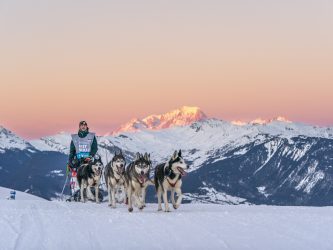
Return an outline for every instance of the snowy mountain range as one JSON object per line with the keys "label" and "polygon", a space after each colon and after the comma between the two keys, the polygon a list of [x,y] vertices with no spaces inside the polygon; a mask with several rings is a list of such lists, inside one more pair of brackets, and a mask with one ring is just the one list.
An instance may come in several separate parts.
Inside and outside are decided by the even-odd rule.
{"label": "snowy mountain range", "polygon": [[19,137],[11,131],[7,129],[2,126],[0,126],[0,153],[4,153],[6,151],[4,150],[14,149],[21,150],[30,149],[34,148],[29,144],[30,143]]}
{"label": "snowy mountain range", "polygon": [[161,115],[151,115],[146,117],[142,119],[136,119],[138,118],[133,119],[129,122],[123,125],[118,129],[109,134],[116,135],[122,133],[129,132],[133,132],[141,130],[158,130],[165,129],[177,126],[183,126],[192,124],[194,122],[207,119],[206,114],[197,107],[184,106],[180,108],[166,113]]}
{"label": "snowy mountain range", "polygon": [[[184,181],[184,189],[187,201],[196,202],[239,204],[244,203],[292,205],[324,205],[333,204],[330,198],[333,194],[332,180],[333,176],[333,127],[321,127],[292,122],[282,117],[267,120],[261,119],[246,123],[237,121],[229,122],[208,117],[198,107],[184,107],[161,115],[154,115],[131,121],[109,135],[98,137],[99,152],[104,162],[110,161],[116,149],[123,149],[129,162],[136,152],[151,152],[154,165],[167,160],[173,151],[177,149],[182,149],[185,157],[191,166],[190,173]],[[30,188],[32,193],[39,194],[47,198],[56,197],[56,193],[60,190],[64,180],[64,170],[70,142],[70,133],[64,132],[56,135],[44,137],[37,140],[25,141],[6,129],[2,127],[0,134],[0,152],[2,156],[0,160],[0,184],[5,179],[1,173],[7,171],[7,175],[23,172],[27,173],[25,181],[21,181],[16,184],[21,185],[23,190]],[[38,181],[54,187],[43,190],[42,186]],[[37,172],[32,175],[31,170],[35,168]],[[152,189],[150,199],[154,199]],[[5,186],[10,187],[9,183]]]}

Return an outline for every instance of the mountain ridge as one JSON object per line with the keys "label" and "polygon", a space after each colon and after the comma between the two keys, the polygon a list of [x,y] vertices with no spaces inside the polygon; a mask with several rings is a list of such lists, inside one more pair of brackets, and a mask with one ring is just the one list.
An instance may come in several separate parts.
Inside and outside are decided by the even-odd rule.
{"label": "mountain ridge", "polygon": [[169,128],[176,126],[184,126],[192,124],[194,122],[207,119],[208,117],[201,109],[197,107],[183,106],[183,107],[167,112],[163,114],[155,115],[150,115],[146,117],[141,119],[135,118],[124,124],[118,129],[108,135],[116,135],[120,133],[127,132],[134,132],[140,130],[146,129],[151,130],[157,130]]}

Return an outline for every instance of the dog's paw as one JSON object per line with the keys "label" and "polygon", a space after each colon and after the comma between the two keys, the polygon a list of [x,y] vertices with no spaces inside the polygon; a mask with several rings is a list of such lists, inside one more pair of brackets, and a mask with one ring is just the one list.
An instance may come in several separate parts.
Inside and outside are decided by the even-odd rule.
{"label": "dog's paw", "polygon": [[158,210],[158,212],[162,211],[162,208],[158,208],[157,212]]}
{"label": "dog's paw", "polygon": [[108,204],[109,207],[112,207],[112,204]]}
{"label": "dog's paw", "polygon": [[129,213],[130,212],[133,212],[133,208],[128,208]]}
{"label": "dog's paw", "polygon": [[164,212],[168,212],[166,213],[171,212],[169,208],[164,210],[166,211]]}
{"label": "dog's paw", "polygon": [[181,206],[178,204],[177,204],[173,205],[174,210],[175,209],[177,209]]}
{"label": "dog's paw", "polygon": [[142,211],[144,208],[144,206],[140,206],[139,209]]}

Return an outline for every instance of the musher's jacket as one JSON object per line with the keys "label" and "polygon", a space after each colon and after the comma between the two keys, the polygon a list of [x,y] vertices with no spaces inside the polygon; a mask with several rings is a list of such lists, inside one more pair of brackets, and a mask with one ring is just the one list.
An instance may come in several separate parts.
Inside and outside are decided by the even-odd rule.
{"label": "musher's jacket", "polygon": [[86,158],[90,156],[94,157],[98,150],[97,141],[94,133],[90,133],[89,131],[79,131],[78,134],[73,134],[71,143],[70,148],[69,163],[70,161],[71,163],[75,156],[78,160]]}

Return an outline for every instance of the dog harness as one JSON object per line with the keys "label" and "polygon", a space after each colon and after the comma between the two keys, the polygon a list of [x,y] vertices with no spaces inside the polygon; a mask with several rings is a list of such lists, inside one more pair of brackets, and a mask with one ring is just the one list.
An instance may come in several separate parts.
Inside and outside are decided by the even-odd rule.
{"label": "dog harness", "polygon": [[110,170],[111,168],[110,172],[111,170],[110,174],[111,172],[111,177],[112,177],[116,180],[116,184],[118,184],[120,180],[123,180],[125,182],[124,178],[123,177],[123,173],[122,175],[117,172],[117,175],[121,176],[120,177],[118,180],[115,176],[115,173],[113,172],[115,172],[111,166]]}
{"label": "dog harness", "polygon": [[95,177],[101,177],[102,170],[101,173],[98,175],[97,175],[94,173],[92,174],[93,184],[92,186],[96,186],[97,182],[95,179]]}
{"label": "dog harness", "polygon": [[166,177],[167,181],[172,188],[174,188],[178,182],[181,178],[181,177],[179,174],[178,178],[175,183],[171,183],[168,178],[169,176]]}
{"label": "dog harness", "polygon": [[125,182],[123,178],[124,177],[120,177],[118,180],[115,176],[113,176],[116,181],[117,185],[121,179],[122,180]]}
{"label": "dog harness", "polygon": [[172,188],[174,188],[178,182],[181,178],[181,175],[178,176],[178,178],[175,183],[171,183],[168,178],[169,178],[173,179],[176,175],[171,168],[171,166],[173,163],[174,162],[169,162],[169,166],[168,167],[164,169],[164,171],[166,175],[166,177],[165,177],[167,181]]}

